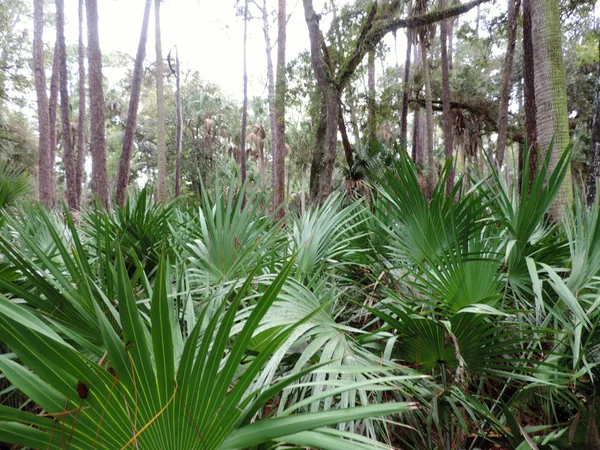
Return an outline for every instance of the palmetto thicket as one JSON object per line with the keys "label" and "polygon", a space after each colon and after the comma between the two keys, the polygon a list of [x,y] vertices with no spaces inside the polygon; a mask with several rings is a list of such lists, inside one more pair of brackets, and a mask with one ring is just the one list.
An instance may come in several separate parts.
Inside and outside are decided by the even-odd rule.
{"label": "palmetto thicket", "polygon": [[532,183],[524,170],[521,190],[508,188],[490,164],[492,176],[457,184],[446,196],[448,165],[429,198],[421,191],[414,164],[405,155],[371,174],[370,198],[352,200],[334,196],[301,216],[288,215],[281,224],[269,214],[270,200],[259,193],[239,191],[216,184],[214,194],[204,190],[202,199],[156,204],[150,192],[142,191],[113,213],[100,207],[82,212],[75,222],[67,212],[58,216],[32,204],[5,211],[0,232],[0,340],[5,353],[0,356],[0,441],[39,449],[194,449],[283,448],[368,449],[599,448],[597,398],[600,355],[599,332],[600,212],[576,205],[559,227],[547,215],[568,168],[567,152],[551,172],[546,159]]}

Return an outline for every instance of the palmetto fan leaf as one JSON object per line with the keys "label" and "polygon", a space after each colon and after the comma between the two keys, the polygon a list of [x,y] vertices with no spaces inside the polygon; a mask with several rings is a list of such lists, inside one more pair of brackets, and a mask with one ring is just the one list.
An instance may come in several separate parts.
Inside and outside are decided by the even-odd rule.
{"label": "palmetto fan leaf", "polygon": [[[0,356],[0,368],[13,383],[46,412],[40,416],[6,408],[0,409],[0,440],[34,448],[64,449],[65,443],[72,449],[121,449],[137,447],[147,449],[232,449],[252,446],[272,440],[312,442],[332,436],[320,432],[319,428],[346,420],[397,413],[411,408],[410,404],[392,403],[338,411],[330,411],[270,419],[268,426],[248,422],[268,399],[249,388],[270,357],[289,336],[295,326],[281,329],[253,359],[246,360],[247,348],[258,325],[274,301],[293,266],[291,261],[269,286],[235,338],[231,341],[231,331],[239,304],[252,283],[254,273],[250,275],[244,285],[232,293],[204,328],[200,319],[186,340],[174,315],[172,300],[167,295],[167,270],[164,261],[159,265],[154,286],[149,319],[138,310],[122,257],[117,249],[117,275],[120,329],[114,327],[96,304],[96,311],[107,355],[101,364],[80,354],[33,313],[0,296],[0,330],[6,342],[19,359],[20,363],[5,356]],[[298,378],[291,377],[268,389],[269,398]],[[365,448],[346,439],[339,435],[337,444],[350,448]],[[178,359],[174,349],[178,340],[185,343]]]}

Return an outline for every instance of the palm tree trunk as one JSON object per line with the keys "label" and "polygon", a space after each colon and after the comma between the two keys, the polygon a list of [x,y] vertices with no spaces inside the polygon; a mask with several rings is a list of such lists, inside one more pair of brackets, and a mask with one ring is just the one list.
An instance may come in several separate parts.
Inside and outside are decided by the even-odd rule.
{"label": "palm tree trunk", "polygon": [[107,171],[105,139],[105,124],[102,64],[100,47],[99,42],[98,21],[97,0],[86,0],[87,25],[88,29],[88,46],[89,78],[91,131],[90,136],[90,152],[92,156],[92,191],[97,198],[105,208],[109,208],[109,197]]}
{"label": "palm tree trunk", "polygon": [[[594,113],[592,127],[592,138],[590,146],[587,184],[586,189],[587,205],[591,208],[596,201],[596,194],[597,184],[600,178],[600,63],[599,61],[598,70],[596,77],[596,93],[594,105]],[[600,41],[599,43],[599,51],[600,49]]]}
{"label": "palm tree trunk", "polygon": [[285,95],[286,88],[285,75],[286,26],[287,19],[286,10],[286,0],[279,0],[278,5],[278,54],[277,73],[275,99],[275,117],[277,133],[277,146],[274,158],[275,163],[274,165],[275,171],[273,175],[274,185],[274,205],[276,209],[276,219],[279,220],[283,218],[285,212],[282,206],[284,202],[285,190]]}
{"label": "palm tree trunk", "polygon": [[166,141],[164,91],[164,67],[162,55],[161,30],[160,23],[160,6],[161,0],[155,0],[155,42],[156,64],[156,80],[157,102],[157,170],[158,174],[157,183],[157,198],[160,202],[166,200],[167,193],[166,178]]}
{"label": "palm tree trunk", "polygon": [[77,210],[77,189],[75,171],[75,164],[73,142],[71,131],[71,124],[69,100],[68,85],[68,79],[66,47],[64,32],[64,0],[56,0],[56,11],[57,45],[59,46],[60,64],[60,98],[61,110],[62,132],[62,143],[63,153],[62,158],[65,171],[67,204],[70,210]]}
{"label": "palm tree trunk", "polygon": [[[518,18],[521,0],[508,0],[508,45],[505,59],[499,109],[498,129],[498,133],[496,155],[496,163],[499,170],[502,167],[506,150],[507,141],[508,117],[508,109],[509,105],[511,88],[512,88],[511,81],[512,70],[518,23]],[[506,171],[508,172],[508,166]]]}
{"label": "palm tree trunk", "polygon": [[137,117],[143,74],[143,63],[145,55],[150,12],[152,0],[146,0],[142,25],[134,66],[131,91],[128,109],[128,113],[123,141],[122,152],[119,161],[119,170],[118,168],[116,195],[117,204],[121,206],[125,204],[125,198],[126,192],[129,182],[132,152],[137,122]]}
{"label": "palm tree trunk", "polygon": [[43,0],[34,0],[34,24],[33,47],[34,69],[34,76],[37,99],[38,118],[39,130],[39,165],[38,169],[39,175],[39,200],[47,207],[51,207],[53,202],[53,168],[51,163],[50,140],[50,129],[48,105],[48,98],[46,90],[46,81],[44,65],[43,44],[43,37],[44,15],[43,8],[44,4]]}
{"label": "palm tree trunk", "polygon": [[[566,89],[566,77],[563,64],[560,19],[558,0],[531,0],[533,48],[534,52],[536,115],[538,144],[544,152],[548,150],[552,141],[553,145],[550,161],[550,171],[555,168],[560,157],[569,143],[568,111]],[[573,195],[570,170],[565,178],[551,210],[552,217],[556,220],[561,220],[568,203],[572,200]]]}
{"label": "palm tree trunk", "polygon": [[78,5],[78,22],[79,32],[78,53],[79,75],[78,87],[79,101],[79,112],[77,132],[76,182],[77,207],[81,209],[82,201],[82,192],[84,181],[85,142],[86,140],[86,103],[85,80],[85,51],[83,39],[83,16],[84,0],[79,0]]}

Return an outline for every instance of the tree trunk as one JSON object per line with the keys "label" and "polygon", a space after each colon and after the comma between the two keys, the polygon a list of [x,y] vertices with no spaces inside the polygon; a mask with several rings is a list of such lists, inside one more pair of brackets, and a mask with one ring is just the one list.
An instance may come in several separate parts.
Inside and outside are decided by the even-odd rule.
{"label": "tree trunk", "polygon": [[376,135],[375,103],[375,50],[371,50],[368,54],[368,86],[367,109],[367,119],[368,141],[370,143],[375,139]]}
{"label": "tree trunk", "polygon": [[303,217],[305,215],[306,207],[306,171],[307,167],[303,164],[302,168],[302,172],[301,203],[301,211]]}
{"label": "tree trunk", "polygon": [[[411,57],[411,49],[413,41],[413,29],[408,27],[406,34],[407,38],[406,59],[405,57],[404,76],[403,86],[402,105],[400,127],[400,145],[406,148],[408,143],[407,139],[408,131],[408,116],[409,94],[410,73]],[[409,16],[410,14],[410,6],[409,8]]]}
{"label": "tree trunk", "polygon": [[142,25],[134,66],[130,99],[128,109],[128,113],[123,141],[122,152],[119,161],[118,178],[116,192],[116,196],[117,204],[121,206],[125,204],[126,191],[129,183],[132,152],[137,122],[137,115],[139,103],[141,87],[143,78],[143,63],[145,58],[146,46],[150,12],[152,0],[146,0]]}
{"label": "tree trunk", "polygon": [[327,121],[326,116],[325,104],[321,96],[320,100],[321,104],[320,113],[317,124],[316,131],[316,138],[315,147],[312,154],[309,189],[311,202],[316,203],[318,198],[322,163],[325,149],[325,138]]}
{"label": "tree trunk", "polygon": [[57,119],[59,91],[60,77],[60,47],[56,41],[54,49],[53,65],[50,83],[50,92],[48,109],[49,125],[50,166],[52,169],[53,202],[54,204],[56,193],[54,187],[55,183],[54,178],[54,169],[56,158],[56,154],[58,142],[57,133]]}
{"label": "tree trunk", "polygon": [[157,198],[160,202],[166,200],[167,193],[166,176],[166,141],[164,91],[164,67],[162,55],[161,30],[160,25],[160,6],[161,0],[155,0],[155,42],[156,64],[156,81],[157,103],[157,170],[158,174],[157,181]]}
{"label": "tree trunk", "polygon": [[[452,49],[448,50],[448,31],[450,19],[446,19],[441,22],[441,30],[440,34],[441,48],[442,84],[443,116],[445,153],[446,161],[451,161],[453,154],[453,115],[451,111],[451,98],[450,85],[449,52],[451,55]],[[446,190],[447,196],[451,193],[454,187],[454,166],[452,165],[447,179]],[[443,10],[446,8],[446,0],[440,0],[440,9]]]}
{"label": "tree trunk", "polygon": [[[553,145],[549,169],[553,170],[569,143],[569,134],[568,113],[566,89],[566,77],[563,64],[560,19],[558,0],[531,0],[533,48],[534,52],[536,115],[538,143],[543,152],[547,152],[552,141]],[[562,220],[562,215],[573,196],[570,170],[568,170],[560,190],[551,209],[551,215],[556,220]]]}
{"label": "tree trunk", "polygon": [[532,32],[531,0],[523,0],[523,68],[525,111],[525,120],[526,140],[529,151],[529,157],[528,166],[530,185],[533,181],[537,170],[538,151],[537,134],[536,111],[535,88],[535,74]]}
{"label": "tree trunk", "polygon": [[34,0],[34,30],[33,41],[34,75],[37,98],[38,119],[39,127],[39,200],[47,207],[51,207],[53,202],[53,169],[51,161],[50,125],[49,121],[48,100],[46,89],[46,81],[44,65],[43,40],[44,13],[43,8],[44,4],[43,0]]}
{"label": "tree trunk", "polygon": [[274,167],[275,171],[273,175],[274,187],[274,204],[276,211],[276,219],[279,220],[284,217],[285,211],[282,206],[284,202],[285,192],[285,105],[285,93],[286,89],[285,70],[286,28],[287,15],[286,12],[286,0],[278,0],[278,54],[277,73],[275,99],[275,117],[277,133],[277,144],[276,151],[274,155]]}
{"label": "tree trunk", "polygon": [[176,109],[177,115],[176,138],[176,156],[175,179],[175,196],[179,197],[181,193],[181,156],[182,150],[183,128],[182,106],[181,91],[181,77],[180,64],[177,47],[175,48],[176,54]]}
{"label": "tree trunk", "polygon": [[338,122],[339,130],[341,135],[344,152],[349,169],[352,169],[354,163],[353,159],[352,148],[348,138],[346,127],[342,111],[340,107],[339,114],[339,124]]}
{"label": "tree trunk", "polygon": [[[275,114],[275,79],[271,53],[271,44],[269,32],[269,23],[267,11],[267,4],[266,0],[263,0],[262,13],[263,26],[267,63],[267,79],[269,110],[269,116],[271,135],[272,169],[272,182],[273,192],[275,192],[275,177],[274,175],[276,171],[275,160],[276,149],[278,148],[277,129]],[[275,196],[273,196],[273,210],[276,210],[275,201]],[[264,155],[263,157],[263,172],[264,170]],[[263,176],[261,171],[261,177]]]}
{"label": "tree trunk", "polygon": [[436,181],[436,169],[433,148],[433,136],[434,132],[432,98],[432,93],[429,72],[429,65],[427,57],[426,38],[426,30],[420,30],[420,47],[422,62],[423,77],[425,86],[426,118],[426,126],[427,170],[427,195],[431,195],[433,191]]}
{"label": "tree trunk", "polygon": [[90,116],[91,120],[90,133],[90,151],[92,158],[92,191],[97,198],[105,208],[109,208],[109,199],[105,139],[105,125],[102,65],[101,54],[99,42],[98,21],[97,0],[86,0],[86,6],[88,34],[89,87],[90,95]]}
{"label": "tree trunk", "polygon": [[246,181],[246,138],[247,116],[247,106],[248,102],[247,95],[247,85],[248,81],[247,76],[247,34],[248,12],[248,0],[245,0],[244,13],[244,23],[243,46],[243,103],[242,120],[241,141],[240,146],[241,152],[241,181],[243,186]]}
{"label": "tree trunk", "polygon": [[68,88],[68,79],[66,47],[64,32],[64,0],[56,0],[56,15],[57,45],[59,46],[60,62],[60,97],[61,111],[62,133],[62,147],[63,151],[62,158],[65,171],[66,185],[66,193],[67,203],[70,210],[77,210],[77,190],[75,174],[75,166],[73,142],[71,131],[71,125],[70,110]]}
{"label": "tree trunk", "polygon": [[83,16],[84,0],[79,0],[78,5],[79,34],[78,51],[79,77],[78,83],[79,105],[79,112],[77,132],[76,182],[77,207],[81,209],[82,201],[82,191],[84,183],[84,170],[85,152],[86,130],[86,102],[85,79],[85,51],[83,39]]}
{"label": "tree trunk", "polygon": [[[596,94],[594,104],[594,113],[592,125],[592,138],[590,147],[587,184],[586,189],[587,205],[591,208],[596,201],[596,190],[598,182],[600,178],[600,60],[596,77]],[[599,42],[599,52],[600,50],[600,40]]]}
{"label": "tree trunk", "polygon": [[511,84],[513,61],[518,23],[518,17],[520,6],[520,0],[508,0],[508,45],[505,59],[499,109],[498,130],[496,157],[496,163],[499,171],[503,164],[507,144],[508,110],[512,85]]}

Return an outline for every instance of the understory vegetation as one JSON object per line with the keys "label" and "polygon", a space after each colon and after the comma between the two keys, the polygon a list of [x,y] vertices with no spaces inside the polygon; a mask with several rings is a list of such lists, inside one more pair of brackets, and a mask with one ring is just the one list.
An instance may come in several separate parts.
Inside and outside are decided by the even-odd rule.
{"label": "understory vegetation", "polygon": [[413,162],[402,154],[381,171],[363,197],[332,196],[322,205],[276,223],[269,212],[269,200],[259,194],[219,186],[199,199],[182,198],[167,204],[153,202],[151,193],[143,189],[113,213],[97,207],[78,214],[49,212],[39,205],[17,202],[2,212],[0,239],[0,334],[4,351],[0,358],[0,441],[36,449],[227,449],[314,448],[333,449],[600,449],[598,403],[600,348],[600,220],[597,202],[590,211],[577,202],[559,227],[546,216],[569,165],[567,151],[552,174],[547,172],[548,158],[531,184],[525,170],[521,187],[509,188],[498,174],[459,181],[449,197],[445,193],[448,165],[429,201],[422,191]]}

